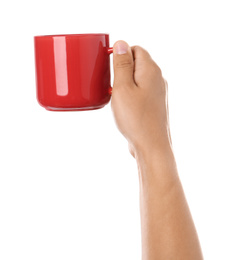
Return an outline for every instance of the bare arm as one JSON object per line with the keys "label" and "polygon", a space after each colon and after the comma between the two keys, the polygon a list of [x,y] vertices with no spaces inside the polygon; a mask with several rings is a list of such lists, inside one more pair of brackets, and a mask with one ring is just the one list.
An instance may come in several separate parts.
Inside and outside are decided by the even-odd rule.
{"label": "bare arm", "polygon": [[196,231],[185,197],[179,177],[172,148],[168,119],[167,88],[167,83],[163,77],[160,69],[145,50],[139,46],[135,46],[131,48],[123,41],[119,41],[114,46],[114,85],[112,95],[112,108],[117,126],[128,142],[130,151],[136,160],[138,168],[140,184],[140,197],[142,244],[142,260],[201,260],[203,259]]}

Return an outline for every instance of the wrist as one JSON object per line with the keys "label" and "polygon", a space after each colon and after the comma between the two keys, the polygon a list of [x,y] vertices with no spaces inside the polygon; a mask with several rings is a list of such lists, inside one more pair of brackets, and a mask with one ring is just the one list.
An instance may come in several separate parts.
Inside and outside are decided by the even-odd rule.
{"label": "wrist", "polygon": [[161,178],[163,180],[172,176],[172,177],[177,175],[177,170],[176,163],[171,143],[166,140],[161,142],[157,142],[154,144],[145,144],[139,145],[134,147],[134,156],[137,162],[139,173],[143,180],[148,179],[157,179]]}
{"label": "wrist", "polygon": [[168,157],[169,158],[173,158],[174,160],[174,156],[171,142],[169,138],[162,138],[162,139],[150,141],[145,142],[145,141],[140,142],[135,144],[132,144],[131,146],[133,149],[133,153],[136,160],[142,159],[140,160],[145,161],[147,160],[150,161],[154,160],[157,155],[160,158]]}
{"label": "wrist", "polygon": [[173,154],[172,149],[172,145],[169,126],[164,124],[163,127],[156,128],[155,126],[148,130],[134,136],[134,138],[131,138],[130,143],[133,151],[135,155],[143,157],[147,157],[160,152],[171,154]]}

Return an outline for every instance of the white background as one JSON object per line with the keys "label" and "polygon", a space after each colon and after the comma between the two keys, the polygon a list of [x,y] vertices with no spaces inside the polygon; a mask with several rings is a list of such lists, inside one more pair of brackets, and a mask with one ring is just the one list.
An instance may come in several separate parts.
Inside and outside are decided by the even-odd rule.
{"label": "white background", "polygon": [[156,1],[152,0],[146,1],[96,1],[56,1],[50,0],[34,1],[1,1],[0,6],[0,153],[0,260],[35,259],[57,260],[68,259],[103,259],[108,260],[141,259],[138,176],[135,161],[128,152],[127,143],[115,127],[110,104],[100,110],[85,112],[49,112],[38,105],[35,96],[35,81],[33,36],[45,34],[84,33],[110,33],[110,45],[120,39],[126,40],[130,45],[140,45],[147,49],[162,69],[163,73],[169,84],[169,99],[171,130],[175,154],[180,175],[196,226],[206,260],[240,260],[241,226],[241,188],[241,168],[240,164],[241,146],[241,102],[241,49],[241,40],[240,35],[241,19],[239,1]]}

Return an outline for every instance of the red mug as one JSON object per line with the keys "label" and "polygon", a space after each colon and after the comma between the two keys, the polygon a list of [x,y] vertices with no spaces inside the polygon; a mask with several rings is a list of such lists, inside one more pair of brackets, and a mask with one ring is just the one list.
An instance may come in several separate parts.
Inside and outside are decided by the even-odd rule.
{"label": "red mug", "polygon": [[109,47],[109,34],[70,34],[68,35],[56,35],[34,36],[35,52],[36,78],[37,98],[39,104],[48,110],[55,111],[76,111],[97,109],[105,106],[109,101],[111,96],[110,75],[110,63],[109,54],[113,52],[113,49]]}

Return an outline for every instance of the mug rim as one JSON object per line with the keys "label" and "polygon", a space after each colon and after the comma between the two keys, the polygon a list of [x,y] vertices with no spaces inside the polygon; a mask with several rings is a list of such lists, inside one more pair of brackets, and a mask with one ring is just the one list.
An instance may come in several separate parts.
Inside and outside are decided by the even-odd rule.
{"label": "mug rim", "polygon": [[37,35],[33,37],[36,38],[46,38],[51,37],[49,38],[56,37],[75,37],[90,36],[101,36],[105,35],[109,36],[109,34],[107,33],[83,33],[81,34],[64,34],[48,35]]}

